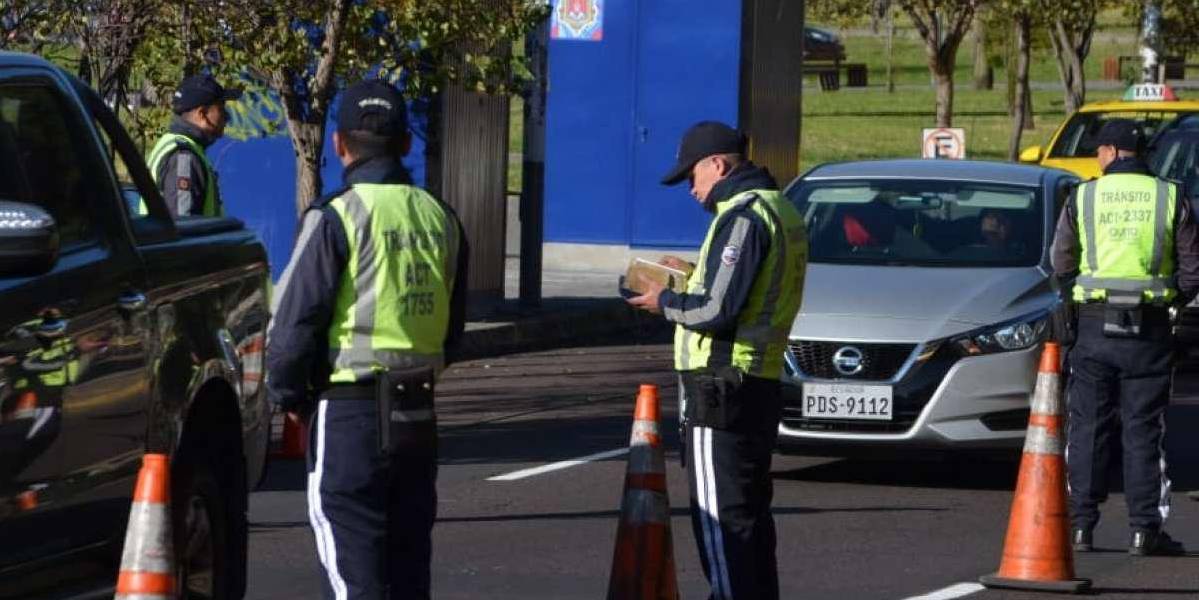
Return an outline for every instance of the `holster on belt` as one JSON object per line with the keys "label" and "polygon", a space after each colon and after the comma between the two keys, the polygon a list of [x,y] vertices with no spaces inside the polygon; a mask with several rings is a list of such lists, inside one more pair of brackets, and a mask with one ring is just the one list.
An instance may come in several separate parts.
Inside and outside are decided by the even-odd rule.
{"label": "holster on belt", "polygon": [[1142,336],[1142,324],[1144,316],[1141,293],[1115,292],[1108,290],[1104,313],[1103,332],[1106,337],[1121,338],[1134,338]]}
{"label": "holster on belt", "polygon": [[417,367],[381,372],[376,375],[376,396],[379,418],[379,447],[382,454],[436,455],[436,421],[434,407],[434,372],[432,367]]}

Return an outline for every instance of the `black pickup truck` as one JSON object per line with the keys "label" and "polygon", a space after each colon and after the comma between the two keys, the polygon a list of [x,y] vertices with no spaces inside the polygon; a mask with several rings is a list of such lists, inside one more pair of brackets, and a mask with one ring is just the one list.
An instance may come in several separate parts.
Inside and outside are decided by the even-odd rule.
{"label": "black pickup truck", "polygon": [[264,339],[269,313],[268,260],[259,239],[234,218],[171,218],[134,144],[104,102],[89,88],[46,61],[33,56],[0,52],[0,598],[73,598],[112,595],[136,477],[144,452],[164,452],[171,456],[173,528],[181,598],[242,598],[245,588],[248,490],[260,480],[267,454],[270,414],[261,383]]}

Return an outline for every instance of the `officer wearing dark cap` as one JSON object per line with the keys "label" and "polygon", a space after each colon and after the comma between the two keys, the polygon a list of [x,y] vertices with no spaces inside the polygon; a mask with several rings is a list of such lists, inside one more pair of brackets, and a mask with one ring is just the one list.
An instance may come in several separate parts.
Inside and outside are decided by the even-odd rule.
{"label": "officer wearing dark cap", "polygon": [[431,533],[436,511],[436,430],[432,389],[464,327],[467,247],[460,223],[451,208],[414,185],[400,160],[411,147],[403,97],[385,81],[371,80],[354,85],[341,94],[332,146],[344,167],[344,187],[316,201],[305,214],[293,255],[280,281],[268,342],[268,394],[275,404],[310,421],[310,437],[307,456],[309,513],[324,574],[324,597],[331,599],[430,598]]}
{"label": "officer wearing dark cap", "polygon": [[210,74],[200,74],[185,78],[172,97],[172,109],[175,114],[167,133],[160,137],[148,156],[147,165],[170,211],[176,216],[224,216],[224,210],[219,191],[216,173],[204,150],[222,136],[228,120],[225,102],[241,98],[241,90],[223,88]]}
{"label": "officer wearing dark cap", "polygon": [[1185,550],[1162,529],[1170,509],[1170,486],[1164,453],[1164,416],[1169,397],[1174,354],[1170,306],[1183,306],[1199,294],[1199,233],[1187,200],[1174,184],[1154,177],[1142,160],[1143,132],[1138,122],[1116,118],[1103,125],[1096,138],[1102,177],[1081,184],[1060,215],[1052,250],[1052,267],[1077,310],[1076,339],[1068,354],[1069,378],[1067,396],[1069,415],[1067,459],[1074,550],[1082,552],[1092,551],[1092,532],[1100,516],[1098,507],[1107,497],[1114,438],[1119,434],[1123,447],[1124,488],[1131,530],[1129,553],[1136,555],[1179,555]]}
{"label": "officer wearing dark cap", "polygon": [[[770,507],[773,492],[770,469],[781,413],[780,379],[786,340],[800,306],[807,259],[806,225],[796,208],[781,195],[771,174],[745,159],[746,138],[727,125],[709,121],[696,124],[684,134],[675,165],[661,182],[668,186],[688,180],[692,196],[708,211],[715,214],[684,294],[643,279],[641,283],[648,292],[628,301],[637,308],[662,315],[675,324],[675,365],[681,380],[685,463],[689,471],[692,526],[713,598],[747,598],[773,600],[779,597],[774,524]],[[666,257],[664,265],[680,261],[675,257]]]}

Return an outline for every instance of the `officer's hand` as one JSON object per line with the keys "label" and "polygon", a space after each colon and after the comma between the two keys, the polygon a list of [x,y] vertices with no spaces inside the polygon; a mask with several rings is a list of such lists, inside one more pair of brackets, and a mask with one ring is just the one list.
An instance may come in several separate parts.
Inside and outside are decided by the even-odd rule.
{"label": "officer's hand", "polygon": [[661,265],[677,270],[686,271],[693,268],[693,264],[678,257],[669,255],[661,257],[658,262]]}
{"label": "officer's hand", "polygon": [[665,286],[660,283],[649,278],[642,274],[638,274],[638,281],[642,289],[647,290],[641,295],[628,299],[627,302],[634,307],[648,312],[652,314],[662,314],[659,305],[659,298]]}

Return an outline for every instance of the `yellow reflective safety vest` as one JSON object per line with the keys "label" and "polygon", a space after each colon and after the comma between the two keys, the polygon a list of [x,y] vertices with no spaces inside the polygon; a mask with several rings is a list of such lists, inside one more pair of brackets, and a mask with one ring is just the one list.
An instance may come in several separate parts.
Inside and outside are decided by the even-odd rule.
{"label": "yellow reflective safety vest", "polygon": [[[782,372],[785,347],[792,324],[800,308],[808,254],[806,227],[801,215],[792,203],[775,190],[750,190],[739,194],[717,205],[717,213],[702,245],[697,266],[687,281],[687,294],[702,295],[709,291],[704,289],[705,276],[711,245],[722,216],[732,209],[746,207],[763,220],[770,237],[769,251],[760,264],[748,298],[736,320],[736,327],[731,343],[716,341],[711,333],[691,330],[681,325],[675,328],[675,368],[681,371],[701,369],[715,363],[730,364],[745,374],[761,378],[778,379]],[[714,361],[715,352],[730,354]]]}
{"label": "yellow reflective safety vest", "polygon": [[1144,303],[1169,303],[1178,295],[1174,278],[1176,267],[1174,249],[1177,187],[1172,183],[1146,175],[1130,173],[1109,174],[1080,185],[1074,198],[1081,251],[1079,264],[1080,272],[1073,290],[1074,300],[1078,302],[1106,300],[1109,292],[1140,293]]}
{"label": "yellow reflective safety vest", "polygon": [[[204,188],[205,192],[202,202],[201,215],[208,217],[224,216],[223,205],[218,201],[215,171],[202,146],[186,135],[169,132],[161,136],[149,154],[147,160],[147,164],[155,183],[161,185],[159,179],[159,171],[163,160],[180,146],[185,146],[199,157],[205,174]],[[143,202],[139,207],[139,214],[149,214]]]}
{"label": "yellow reflective safety vest", "polygon": [[438,373],[444,366],[443,349],[449,323],[450,305],[461,241],[456,217],[445,206],[419,187],[396,184],[354,184],[348,191],[328,203],[344,227],[349,249],[348,263],[342,274],[328,336],[332,384],[372,380],[378,371],[430,365]]}

